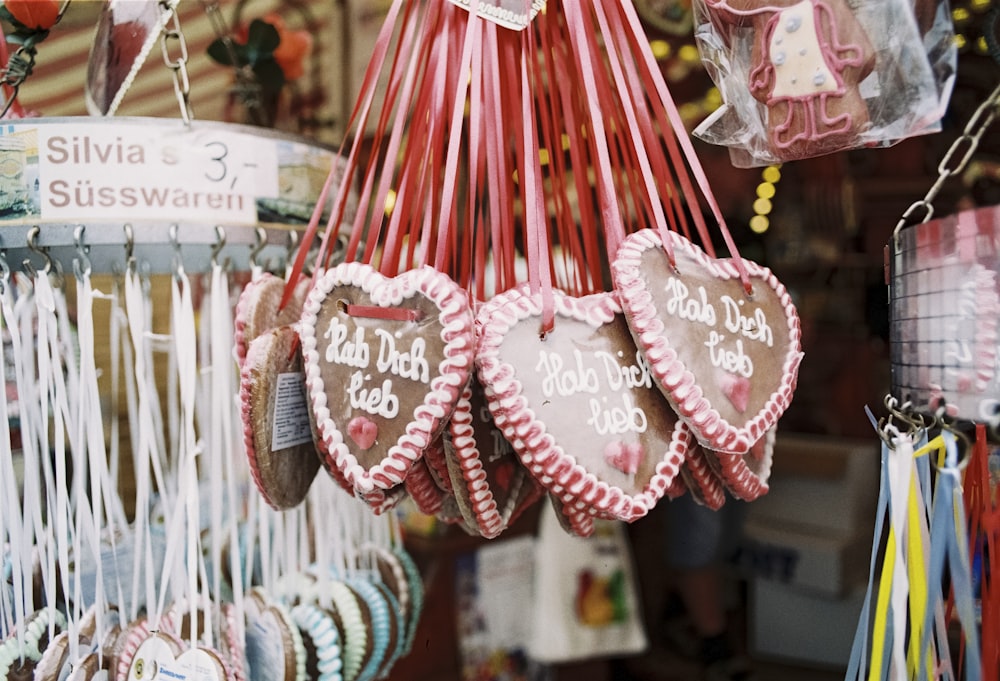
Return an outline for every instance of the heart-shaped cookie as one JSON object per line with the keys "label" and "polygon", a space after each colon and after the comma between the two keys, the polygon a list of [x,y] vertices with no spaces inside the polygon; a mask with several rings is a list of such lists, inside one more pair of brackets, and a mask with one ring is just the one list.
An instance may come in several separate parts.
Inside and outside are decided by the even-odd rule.
{"label": "heart-shaped cookie", "polygon": [[776,429],[772,428],[744,454],[738,454],[723,452],[706,451],[705,456],[708,464],[733,496],[744,501],[752,501],[766,494],[769,489],[767,482],[770,475],[773,457]]}
{"label": "heart-shaped cookie", "polygon": [[[541,339],[542,296],[519,287],[495,297],[480,310],[481,334],[477,355],[478,374],[495,422],[537,481],[560,498],[588,504],[598,515],[630,521],[646,514],[663,495],[681,467],[687,446],[677,427],[678,419],[653,381],[642,354],[636,347],[614,294],[608,292],[575,299],[554,290],[555,328]],[[626,470],[607,460],[604,451],[618,447],[634,448],[639,444],[640,460]]]}
{"label": "heart-shaped cookie", "polygon": [[435,477],[431,472],[424,457],[414,462],[414,463],[406,477],[405,486],[406,491],[420,512],[426,515],[434,515],[440,512],[444,502],[449,493],[439,487]]}
{"label": "heart-shaped cookie", "polygon": [[561,527],[567,533],[582,537],[588,537],[593,534],[595,527],[594,521],[596,516],[593,509],[585,506],[581,508],[575,506],[573,502],[563,502],[557,495],[549,493],[548,497],[550,504]]}
{"label": "heart-shaped cookie", "polygon": [[721,479],[713,470],[708,459],[710,455],[699,445],[695,443],[690,447],[687,458],[681,470],[681,476],[688,490],[696,502],[713,510],[719,510],[725,503],[725,488]]}
{"label": "heart-shaped cookie", "polygon": [[487,404],[485,393],[479,381],[474,377],[460,398],[449,424],[445,440],[446,461],[458,504],[467,524],[476,528],[483,537],[494,538],[508,527],[515,512],[523,506],[532,504],[540,497],[541,490],[517,457],[513,447],[495,425]]}
{"label": "heart-shaped cookie", "polygon": [[235,311],[234,320],[234,332],[235,352],[238,365],[242,366],[250,343],[257,337],[269,330],[277,327],[291,325],[299,320],[309,280],[305,278],[297,285],[293,296],[284,308],[279,308],[285,285],[285,280],[266,272],[247,283],[240,295]]}
{"label": "heart-shaped cookie", "polygon": [[240,399],[245,448],[254,482],[268,504],[277,510],[293,508],[305,499],[321,463],[315,447],[305,392],[305,382],[298,334],[292,327],[284,326],[265,332],[251,341],[241,370]]}
{"label": "heart-shaped cookie", "polygon": [[[319,430],[328,451],[326,466],[336,466],[361,495],[400,486],[415,462],[443,428],[469,376],[473,358],[472,318],[467,296],[451,279],[429,267],[411,270],[389,280],[368,265],[347,262],[328,271],[316,282],[304,305],[300,329],[309,397]],[[355,417],[364,417],[375,425],[375,441],[365,448],[370,427],[355,428],[355,435],[364,434],[360,444],[351,438],[350,425]]]}
{"label": "heart-shaped cookie", "polygon": [[270,600],[262,589],[256,587],[248,593],[244,602],[246,622],[245,645],[247,666],[250,671],[250,681],[300,681],[305,678],[305,651],[300,631],[294,624],[286,607],[279,602]]}
{"label": "heart-shaped cookie", "polygon": [[[131,652],[126,669],[127,673],[120,677],[130,681],[140,681],[145,678],[158,677],[165,670],[164,678],[170,678],[170,674],[178,672],[176,664],[178,656],[182,654],[183,645],[175,636],[162,632],[150,632],[142,633],[142,627],[131,627],[129,633],[130,641],[126,643],[126,650]],[[119,670],[122,670],[123,658],[119,657]]]}
{"label": "heart-shaped cookie", "polygon": [[673,232],[670,236],[677,267],[672,268],[658,232],[648,229],[631,234],[622,244],[611,270],[635,341],[642,350],[655,379],[679,415],[693,431],[699,442],[710,449],[741,454],[773,427],[792,399],[801,358],[799,319],[790,295],[769,269],[744,260],[754,297],[748,298],[734,261],[713,259],[688,240]]}

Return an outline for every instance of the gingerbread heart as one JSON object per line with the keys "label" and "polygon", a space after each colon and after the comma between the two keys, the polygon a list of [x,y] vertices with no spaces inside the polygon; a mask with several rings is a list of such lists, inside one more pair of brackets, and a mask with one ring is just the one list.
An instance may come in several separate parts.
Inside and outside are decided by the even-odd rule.
{"label": "gingerbread heart", "polygon": [[592,535],[595,529],[595,514],[593,509],[584,506],[580,508],[572,502],[564,502],[557,495],[549,493],[548,497],[550,504],[561,527],[567,533],[582,537],[588,537]]}
{"label": "gingerbread heart", "polygon": [[723,452],[706,451],[705,456],[708,464],[732,495],[744,501],[753,501],[770,491],[767,482],[770,474],[773,457],[776,429],[772,428],[744,454],[738,454]]}
{"label": "gingerbread heart", "polygon": [[254,482],[268,504],[279,511],[295,507],[304,500],[320,466],[320,461],[313,440],[313,435],[305,393],[305,384],[298,333],[292,328],[285,326],[265,332],[252,340],[241,370],[240,401],[245,448]]}
{"label": "gingerbread heart", "polygon": [[300,630],[295,626],[287,609],[279,602],[271,600],[260,587],[254,587],[247,595],[245,601],[246,631],[245,650],[251,681],[273,680],[278,681],[301,681],[305,676],[305,651]]}
{"label": "gingerbread heart", "polygon": [[[709,455],[700,445],[694,444],[689,450],[687,458],[681,471],[681,477],[688,491],[693,497],[696,502],[713,510],[719,510],[724,504],[726,499],[724,485],[721,479],[713,470],[708,459]],[[673,489],[667,493],[674,494]]]}
{"label": "gingerbread heart", "polygon": [[517,510],[536,501],[542,492],[517,457],[512,446],[494,424],[482,386],[475,376],[461,396],[450,421],[445,440],[446,461],[459,507],[468,525],[477,528],[480,534],[487,538],[494,538],[508,527]]}
{"label": "gingerbread heart", "polygon": [[450,493],[440,487],[437,482],[435,477],[428,467],[425,457],[413,463],[404,483],[406,491],[420,512],[426,515],[435,515],[441,510],[446,498]]}
{"label": "gingerbread heart", "polygon": [[299,319],[309,280],[305,278],[297,285],[294,293],[287,305],[282,309],[280,305],[286,283],[283,279],[266,272],[248,283],[241,293],[235,310],[234,321],[234,350],[238,364],[242,367],[250,342],[270,329],[293,324]]}
{"label": "gingerbread heart", "polygon": [[691,428],[699,442],[710,449],[743,454],[775,424],[791,401],[802,356],[798,315],[788,292],[768,268],[743,260],[754,294],[749,299],[734,261],[713,259],[692,243],[676,233],[669,234],[677,268],[672,268],[658,232],[647,229],[634,233],[625,240],[611,269],[630,328],[656,381],[682,420]]}
{"label": "gingerbread heart", "polygon": [[[328,271],[316,282],[304,305],[300,328],[309,398],[320,433],[327,450],[326,467],[337,467],[360,495],[369,495],[401,485],[410,469],[442,429],[468,379],[473,359],[472,317],[466,294],[445,275],[427,267],[409,271],[389,280],[368,265],[347,262]],[[359,416],[374,424],[375,440],[366,448],[371,426],[355,427],[354,434],[362,438],[360,444],[352,438],[351,422]]]}
{"label": "gingerbread heart", "polygon": [[[519,287],[494,298],[480,310],[481,334],[477,357],[478,374],[496,424],[539,483],[562,500],[581,502],[602,516],[631,521],[646,514],[664,494],[683,461],[687,450],[674,413],[654,383],[641,353],[636,349],[615,294],[603,293],[576,299],[554,290],[555,328],[542,339],[539,335],[543,296]],[[629,447],[641,444],[642,455],[631,474],[605,461],[605,449],[615,443]]]}

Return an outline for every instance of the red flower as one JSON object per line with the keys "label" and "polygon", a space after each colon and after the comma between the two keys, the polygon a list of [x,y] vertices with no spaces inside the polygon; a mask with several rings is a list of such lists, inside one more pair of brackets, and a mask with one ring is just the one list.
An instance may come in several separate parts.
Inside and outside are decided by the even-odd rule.
{"label": "red flower", "polygon": [[61,4],[59,0],[4,0],[3,5],[12,18],[27,28],[37,30],[49,30],[58,21]]}
{"label": "red flower", "polygon": [[294,80],[304,75],[306,58],[312,50],[313,36],[306,30],[292,30],[287,27],[282,17],[274,12],[263,17],[263,20],[274,26],[280,37],[280,41],[273,54],[275,60],[281,68],[286,80]]}

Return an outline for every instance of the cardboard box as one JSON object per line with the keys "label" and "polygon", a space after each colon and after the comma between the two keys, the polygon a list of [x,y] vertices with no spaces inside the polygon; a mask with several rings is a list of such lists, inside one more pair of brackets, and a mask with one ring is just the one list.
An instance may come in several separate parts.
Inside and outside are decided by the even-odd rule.
{"label": "cardboard box", "polygon": [[872,536],[860,531],[848,534],[838,532],[813,530],[790,524],[767,526],[755,520],[746,523],[739,564],[749,571],[753,577],[791,587],[804,592],[831,598],[844,596],[860,584],[866,584],[869,564]]}
{"label": "cardboard box", "polygon": [[871,441],[846,440],[839,438],[779,433],[775,444],[774,459],[768,493],[748,506],[748,521],[764,525],[794,525],[802,528],[803,532],[833,533],[841,535],[851,535],[872,527],[879,486],[880,452],[878,439],[873,437]]}
{"label": "cardboard box", "polygon": [[750,581],[750,600],[749,643],[752,656],[763,658],[779,658],[810,666],[846,669],[863,604],[866,585],[860,585],[844,598],[830,598],[806,593],[792,586],[761,578],[756,578]]}

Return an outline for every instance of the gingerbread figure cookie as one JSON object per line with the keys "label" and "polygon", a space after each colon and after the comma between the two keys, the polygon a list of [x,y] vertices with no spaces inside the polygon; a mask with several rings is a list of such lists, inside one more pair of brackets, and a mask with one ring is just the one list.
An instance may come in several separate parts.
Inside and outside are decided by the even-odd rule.
{"label": "gingerbread figure cookie", "polygon": [[858,86],[875,69],[876,53],[864,29],[852,12],[846,0],[773,0],[763,6],[755,0],[705,0],[708,10],[718,25],[736,30],[748,27],[752,29],[752,48],[748,84],[751,93],[766,109],[767,143],[776,159],[791,160],[815,156],[857,146],[858,136],[870,126],[868,109]]}

